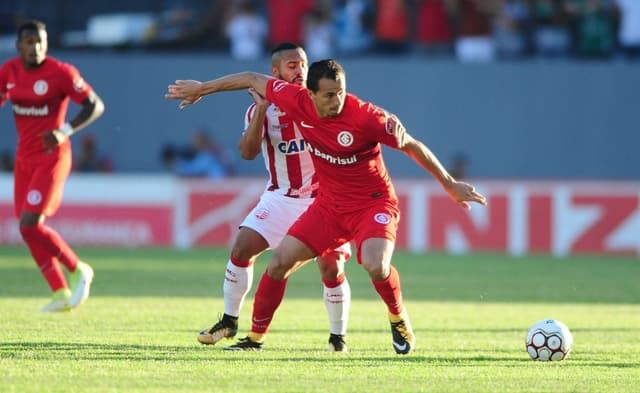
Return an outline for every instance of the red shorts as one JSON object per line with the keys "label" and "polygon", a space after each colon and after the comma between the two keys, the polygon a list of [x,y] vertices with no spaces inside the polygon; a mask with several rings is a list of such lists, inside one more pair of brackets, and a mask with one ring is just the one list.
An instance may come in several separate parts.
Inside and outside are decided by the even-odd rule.
{"label": "red shorts", "polygon": [[14,172],[14,202],[15,214],[19,218],[22,211],[27,211],[48,216],[54,215],[60,205],[62,199],[64,184],[70,172],[72,163],[70,145],[66,143],[52,153],[17,160]]}
{"label": "red shorts", "polygon": [[[384,238],[395,242],[398,223],[400,218],[400,212],[396,201],[384,199],[368,205],[364,208],[347,213],[338,213],[332,209],[332,204],[318,197],[314,202],[289,229],[288,234],[303,242],[317,255],[322,255],[353,239],[359,251],[364,240],[371,238]],[[360,263],[360,255],[358,251],[358,262]]]}

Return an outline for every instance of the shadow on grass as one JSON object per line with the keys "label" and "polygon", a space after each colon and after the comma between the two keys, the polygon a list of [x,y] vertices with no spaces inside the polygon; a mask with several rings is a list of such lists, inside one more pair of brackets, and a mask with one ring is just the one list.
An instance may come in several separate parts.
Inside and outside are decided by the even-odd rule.
{"label": "shadow on grass", "polygon": [[441,357],[420,355],[415,353],[408,356],[402,356],[394,354],[379,356],[366,354],[374,350],[357,351],[346,354],[331,354],[323,350],[306,348],[291,350],[284,350],[275,346],[266,349],[262,352],[247,352],[225,351],[220,348],[216,348],[200,346],[174,346],[126,344],[67,343],[65,342],[21,342],[17,343],[0,343],[0,357],[8,359],[53,360],[115,360],[138,361],[194,361],[227,362],[231,359],[238,360],[251,356],[251,362],[288,362],[295,360],[310,362],[326,362],[328,357],[336,362],[349,362],[357,361],[372,362],[427,362],[464,365],[469,362],[494,362],[499,361],[520,362],[524,360],[506,356],[469,356]]}
{"label": "shadow on grass", "polygon": [[[478,356],[475,350],[450,350],[457,354],[450,357],[422,355],[419,350],[406,356],[397,355],[390,351],[389,355],[371,355],[373,348],[362,351],[356,350],[346,354],[332,354],[316,349],[305,348],[292,350],[279,348],[275,345],[260,352],[247,352],[225,351],[220,348],[197,346],[175,346],[128,344],[108,344],[53,342],[21,342],[13,343],[1,342],[0,347],[0,359],[50,361],[72,360],[79,361],[89,360],[110,361],[182,361],[221,363],[227,368],[235,364],[245,368],[243,361],[249,360],[253,363],[289,363],[294,360],[309,363],[324,363],[328,362],[349,365],[361,362],[365,364],[378,363],[417,363],[433,366],[449,367],[453,366],[462,367],[495,366],[510,367],[533,363],[526,356],[514,356],[513,351],[496,351],[495,355]],[[586,366],[608,368],[640,368],[640,362],[620,362],[581,360],[576,356],[569,362],[562,362],[562,366],[575,367],[582,367]],[[560,364],[555,362],[533,362],[543,367]],[[459,356],[460,352],[470,352],[469,356]]]}

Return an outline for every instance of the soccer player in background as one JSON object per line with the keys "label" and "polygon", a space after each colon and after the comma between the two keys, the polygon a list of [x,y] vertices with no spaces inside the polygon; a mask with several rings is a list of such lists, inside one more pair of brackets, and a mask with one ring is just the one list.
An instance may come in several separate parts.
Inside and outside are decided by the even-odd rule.
{"label": "soccer player in background", "polygon": [[[0,69],[0,105],[11,100],[18,136],[14,175],[14,204],[21,234],[42,274],[53,292],[52,300],[40,310],[46,312],[67,311],[82,304],[88,298],[94,271],[89,265],[80,261],[75,253],[57,232],[45,224],[45,219],[56,212],[61,202],[64,183],[71,169],[72,160],[70,136],[99,117],[104,112],[104,104],[75,67],[47,55],[48,39],[45,23],[34,20],[25,22],[18,27],[16,47],[20,55],[5,62]],[[82,108],[70,122],[65,122],[70,97],[76,103]],[[63,263],[69,273],[68,283],[58,263]]]}
{"label": "soccer player in background", "polygon": [[472,185],[458,181],[451,176],[427,147],[409,134],[396,116],[347,92],[345,71],[336,60],[323,60],[312,64],[309,69],[306,88],[260,74],[249,72],[228,75],[208,82],[178,81],[168,87],[167,99],[181,99],[180,108],[197,102],[206,95],[224,91],[252,88],[288,114],[297,123],[309,147],[320,185],[319,193],[312,205],[294,224],[274,252],[255,294],[252,329],[248,336],[231,347],[238,350],[252,350],[261,349],[272,318],[282,299],[283,289],[290,274],[311,258],[353,239],[358,249],[358,261],[367,271],[375,289],[387,307],[394,350],[399,354],[407,354],[414,348],[416,340],[403,302],[399,274],[391,263],[400,213],[397,198],[381,153],[381,144],[403,151],[436,179],[446,191],[453,201],[465,208],[470,208],[469,202],[486,203],[485,197],[476,191]]}
{"label": "soccer player in background", "polygon": [[[223,287],[225,311],[221,319],[208,330],[202,331],[197,340],[204,344],[214,344],[223,338],[235,337],[238,329],[238,319],[244,300],[252,285],[254,262],[265,250],[275,248],[286,234],[288,229],[313,201],[318,191],[318,181],[304,140],[297,126],[288,114],[250,89],[249,91],[255,102],[250,105],[245,115],[245,130],[239,143],[239,150],[243,159],[254,160],[261,151],[269,177],[265,190],[257,204],[240,225],[233,244],[226,270]],[[350,244],[346,244],[318,258],[318,264],[324,285],[323,296],[330,323],[329,350],[336,352],[347,352],[345,339],[350,301],[350,288],[344,270],[344,264],[350,255]],[[289,43],[282,43],[273,48],[271,69],[273,77],[304,87],[308,68],[307,57],[302,47]]]}

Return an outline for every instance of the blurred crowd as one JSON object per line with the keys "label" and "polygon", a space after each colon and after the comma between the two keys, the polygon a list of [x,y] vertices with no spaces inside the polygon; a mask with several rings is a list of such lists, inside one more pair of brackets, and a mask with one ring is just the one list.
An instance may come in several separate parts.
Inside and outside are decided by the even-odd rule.
{"label": "blurred crowd", "polygon": [[[311,61],[336,56],[342,57],[376,53],[391,55],[411,54],[437,58],[454,58],[464,62],[487,62],[506,59],[551,58],[609,59],[623,57],[637,60],[640,56],[640,0],[261,0],[166,0],[154,2],[146,12],[139,11],[144,2],[136,2],[138,9],[128,9],[125,2],[110,1],[112,9],[91,15],[85,29],[70,29],[63,24],[53,42],[60,47],[77,48],[107,46],[226,51],[238,59],[254,59],[263,57],[270,47],[277,42],[288,41],[304,44]],[[21,17],[26,11],[21,4],[34,2],[15,0],[3,0],[4,19]],[[73,13],[72,1],[66,1],[60,12]],[[62,17],[71,26],[72,17]],[[9,10],[9,4],[15,4],[15,10]]]}

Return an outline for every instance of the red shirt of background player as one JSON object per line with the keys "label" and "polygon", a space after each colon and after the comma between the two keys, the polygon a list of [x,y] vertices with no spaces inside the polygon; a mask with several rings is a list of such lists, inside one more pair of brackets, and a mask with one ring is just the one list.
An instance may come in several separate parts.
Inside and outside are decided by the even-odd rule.
{"label": "red shirt of background player", "polygon": [[[60,128],[64,123],[70,97],[75,102],[79,104],[88,97],[92,87],[85,82],[76,68],[71,65],[48,56],[42,65],[33,69],[27,70],[18,56],[6,62],[0,70],[0,93],[6,93],[3,100],[10,99],[12,104],[18,136],[17,161],[29,157],[49,154],[44,147],[41,134],[45,132]],[[70,142],[67,138],[56,151],[60,154],[70,149]]]}

